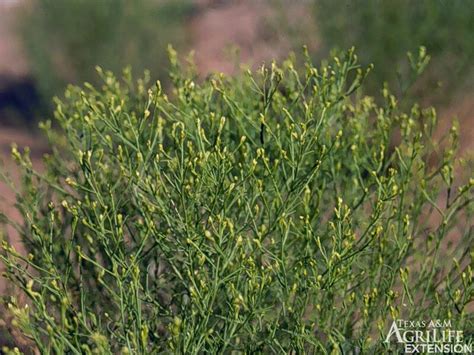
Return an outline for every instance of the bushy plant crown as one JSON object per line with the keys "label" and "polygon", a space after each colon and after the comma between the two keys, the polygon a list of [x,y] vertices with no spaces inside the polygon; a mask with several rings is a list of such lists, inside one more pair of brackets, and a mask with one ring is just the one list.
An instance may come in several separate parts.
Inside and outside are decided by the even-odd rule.
{"label": "bushy plant crown", "polygon": [[[159,82],[150,85],[146,77],[135,82],[127,70],[121,80],[99,69],[103,86],[69,87],[62,101],[57,100],[55,118],[61,129],[53,130],[49,121],[42,125],[52,144],[42,174],[33,169],[27,153],[12,152],[24,170],[22,187],[17,196],[24,223],[17,226],[28,254],[22,255],[6,242],[0,257],[6,267],[5,275],[28,296],[27,306],[12,297],[8,302],[16,324],[42,353],[231,353],[324,353],[348,351],[383,352],[390,345],[383,342],[392,319],[450,319],[458,330],[472,329],[472,235],[469,224],[472,213],[472,179],[454,178],[458,127],[453,126],[442,149],[432,139],[436,124],[436,111],[415,106],[410,112],[401,112],[393,95],[384,87],[382,104],[356,93],[369,69],[360,68],[353,50],[317,69],[306,56],[305,67],[297,70],[293,58],[232,77],[217,74],[200,81],[191,65],[182,66],[170,49],[172,89],[166,95]],[[423,50],[412,64],[415,71],[427,61]]]}

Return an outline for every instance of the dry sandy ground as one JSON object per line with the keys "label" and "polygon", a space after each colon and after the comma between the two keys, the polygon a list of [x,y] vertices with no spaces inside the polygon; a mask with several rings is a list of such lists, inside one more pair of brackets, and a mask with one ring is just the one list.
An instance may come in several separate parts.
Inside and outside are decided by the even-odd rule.
{"label": "dry sandy ground", "polygon": [[[284,3],[284,7],[270,7],[268,2],[262,1],[226,0],[197,0],[198,6],[197,14],[191,19],[188,30],[191,36],[191,47],[195,52],[195,60],[200,73],[219,72],[230,74],[234,72],[236,59],[240,62],[255,67],[274,58],[280,58],[287,55],[288,51],[294,48],[294,42],[296,38],[314,48],[318,47],[318,40],[313,19],[306,3],[297,1]],[[231,57],[233,48],[238,48],[239,52],[238,58]]]}
{"label": "dry sandy ground", "polygon": [[255,14],[269,13],[262,2],[239,1],[223,3],[214,1],[201,6],[198,13],[192,20],[189,27],[192,38],[192,47],[195,51],[195,59],[200,72],[205,73],[213,71],[229,73],[233,71],[234,65],[229,53],[234,46],[239,48],[241,60],[255,64],[267,59],[278,55],[276,46],[261,40],[261,18]]}

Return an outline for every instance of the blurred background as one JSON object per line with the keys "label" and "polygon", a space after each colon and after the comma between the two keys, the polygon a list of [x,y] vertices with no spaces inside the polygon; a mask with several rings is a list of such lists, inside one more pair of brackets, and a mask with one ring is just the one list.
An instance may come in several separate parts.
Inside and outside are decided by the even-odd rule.
{"label": "blurred background", "polygon": [[[197,67],[203,78],[210,72],[217,71],[232,74],[240,62],[255,66],[273,58],[282,59],[291,51],[300,52],[305,43],[316,63],[327,57],[334,50],[344,50],[354,45],[362,64],[374,63],[375,67],[365,86],[366,93],[377,96],[385,81],[399,97],[405,97],[407,106],[414,100],[437,107],[441,121],[440,136],[456,116],[461,124],[461,154],[468,154],[474,146],[474,0],[242,0],[0,0],[0,157],[7,171],[15,178],[16,171],[9,158],[11,142],[31,147],[33,163],[41,169],[41,156],[47,149],[36,129],[38,121],[51,117],[53,95],[61,95],[68,83],[96,82],[95,65],[119,73],[124,66],[130,65],[138,75],[148,68],[153,79],[161,79],[166,87],[167,60],[166,47],[169,42],[183,55],[193,50]],[[419,45],[424,45],[433,59],[425,73],[413,84],[409,77],[407,51],[417,52]],[[11,218],[17,218],[13,206],[13,194],[0,182],[0,209]],[[0,282],[0,296],[6,287]],[[2,318],[0,308],[0,330]]]}

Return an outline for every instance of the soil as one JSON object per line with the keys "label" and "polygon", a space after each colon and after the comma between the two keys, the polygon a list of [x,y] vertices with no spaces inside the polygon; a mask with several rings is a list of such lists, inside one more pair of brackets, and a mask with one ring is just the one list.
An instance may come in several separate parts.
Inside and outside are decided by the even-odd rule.
{"label": "soil", "polygon": [[199,6],[197,15],[192,18],[189,27],[191,36],[192,48],[195,52],[195,60],[200,73],[217,72],[232,73],[235,67],[231,53],[233,48],[239,48],[240,60],[247,63],[256,64],[266,59],[277,55],[276,47],[261,40],[261,15],[269,13],[262,2],[236,1],[225,2],[219,1],[211,1]]}

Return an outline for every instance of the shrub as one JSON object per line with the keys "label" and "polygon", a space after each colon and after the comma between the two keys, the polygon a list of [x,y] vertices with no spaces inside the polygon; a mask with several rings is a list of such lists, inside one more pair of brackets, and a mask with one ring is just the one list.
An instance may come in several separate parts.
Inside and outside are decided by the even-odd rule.
{"label": "shrub", "polygon": [[[457,126],[452,129],[443,150],[430,138],[437,120],[434,109],[414,106],[409,113],[399,111],[395,97],[384,89],[384,101],[377,105],[374,99],[353,94],[369,70],[359,67],[352,50],[317,70],[307,58],[305,70],[296,71],[292,59],[234,77],[216,75],[200,82],[191,67],[180,65],[171,49],[173,91],[166,95],[159,82],[150,85],[146,79],[133,81],[128,70],[121,81],[99,68],[103,86],[70,87],[54,112],[61,131],[50,130],[50,121],[42,125],[51,140],[52,153],[45,157],[45,173],[35,172],[26,153],[12,152],[24,171],[22,188],[17,201],[25,223],[18,228],[28,253],[24,256],[4,242],[2,259],[6,267],[5,275],[28,296],[28,307],[12,297],[8,305],[20,330],[32,339],[41,352],[74,353],[231,353],[321,353],[344,351],[380,353],[391,345],[383,342],[392,319],[450,319],[454,328],[465,331],[474,324],[468,310],[472,303],[472,230],[465,226],[472,216],[472,179],[454,179]],[[426,60],[422,50],[413,69]],[[399,143],[390,141],[398,133]]]}

